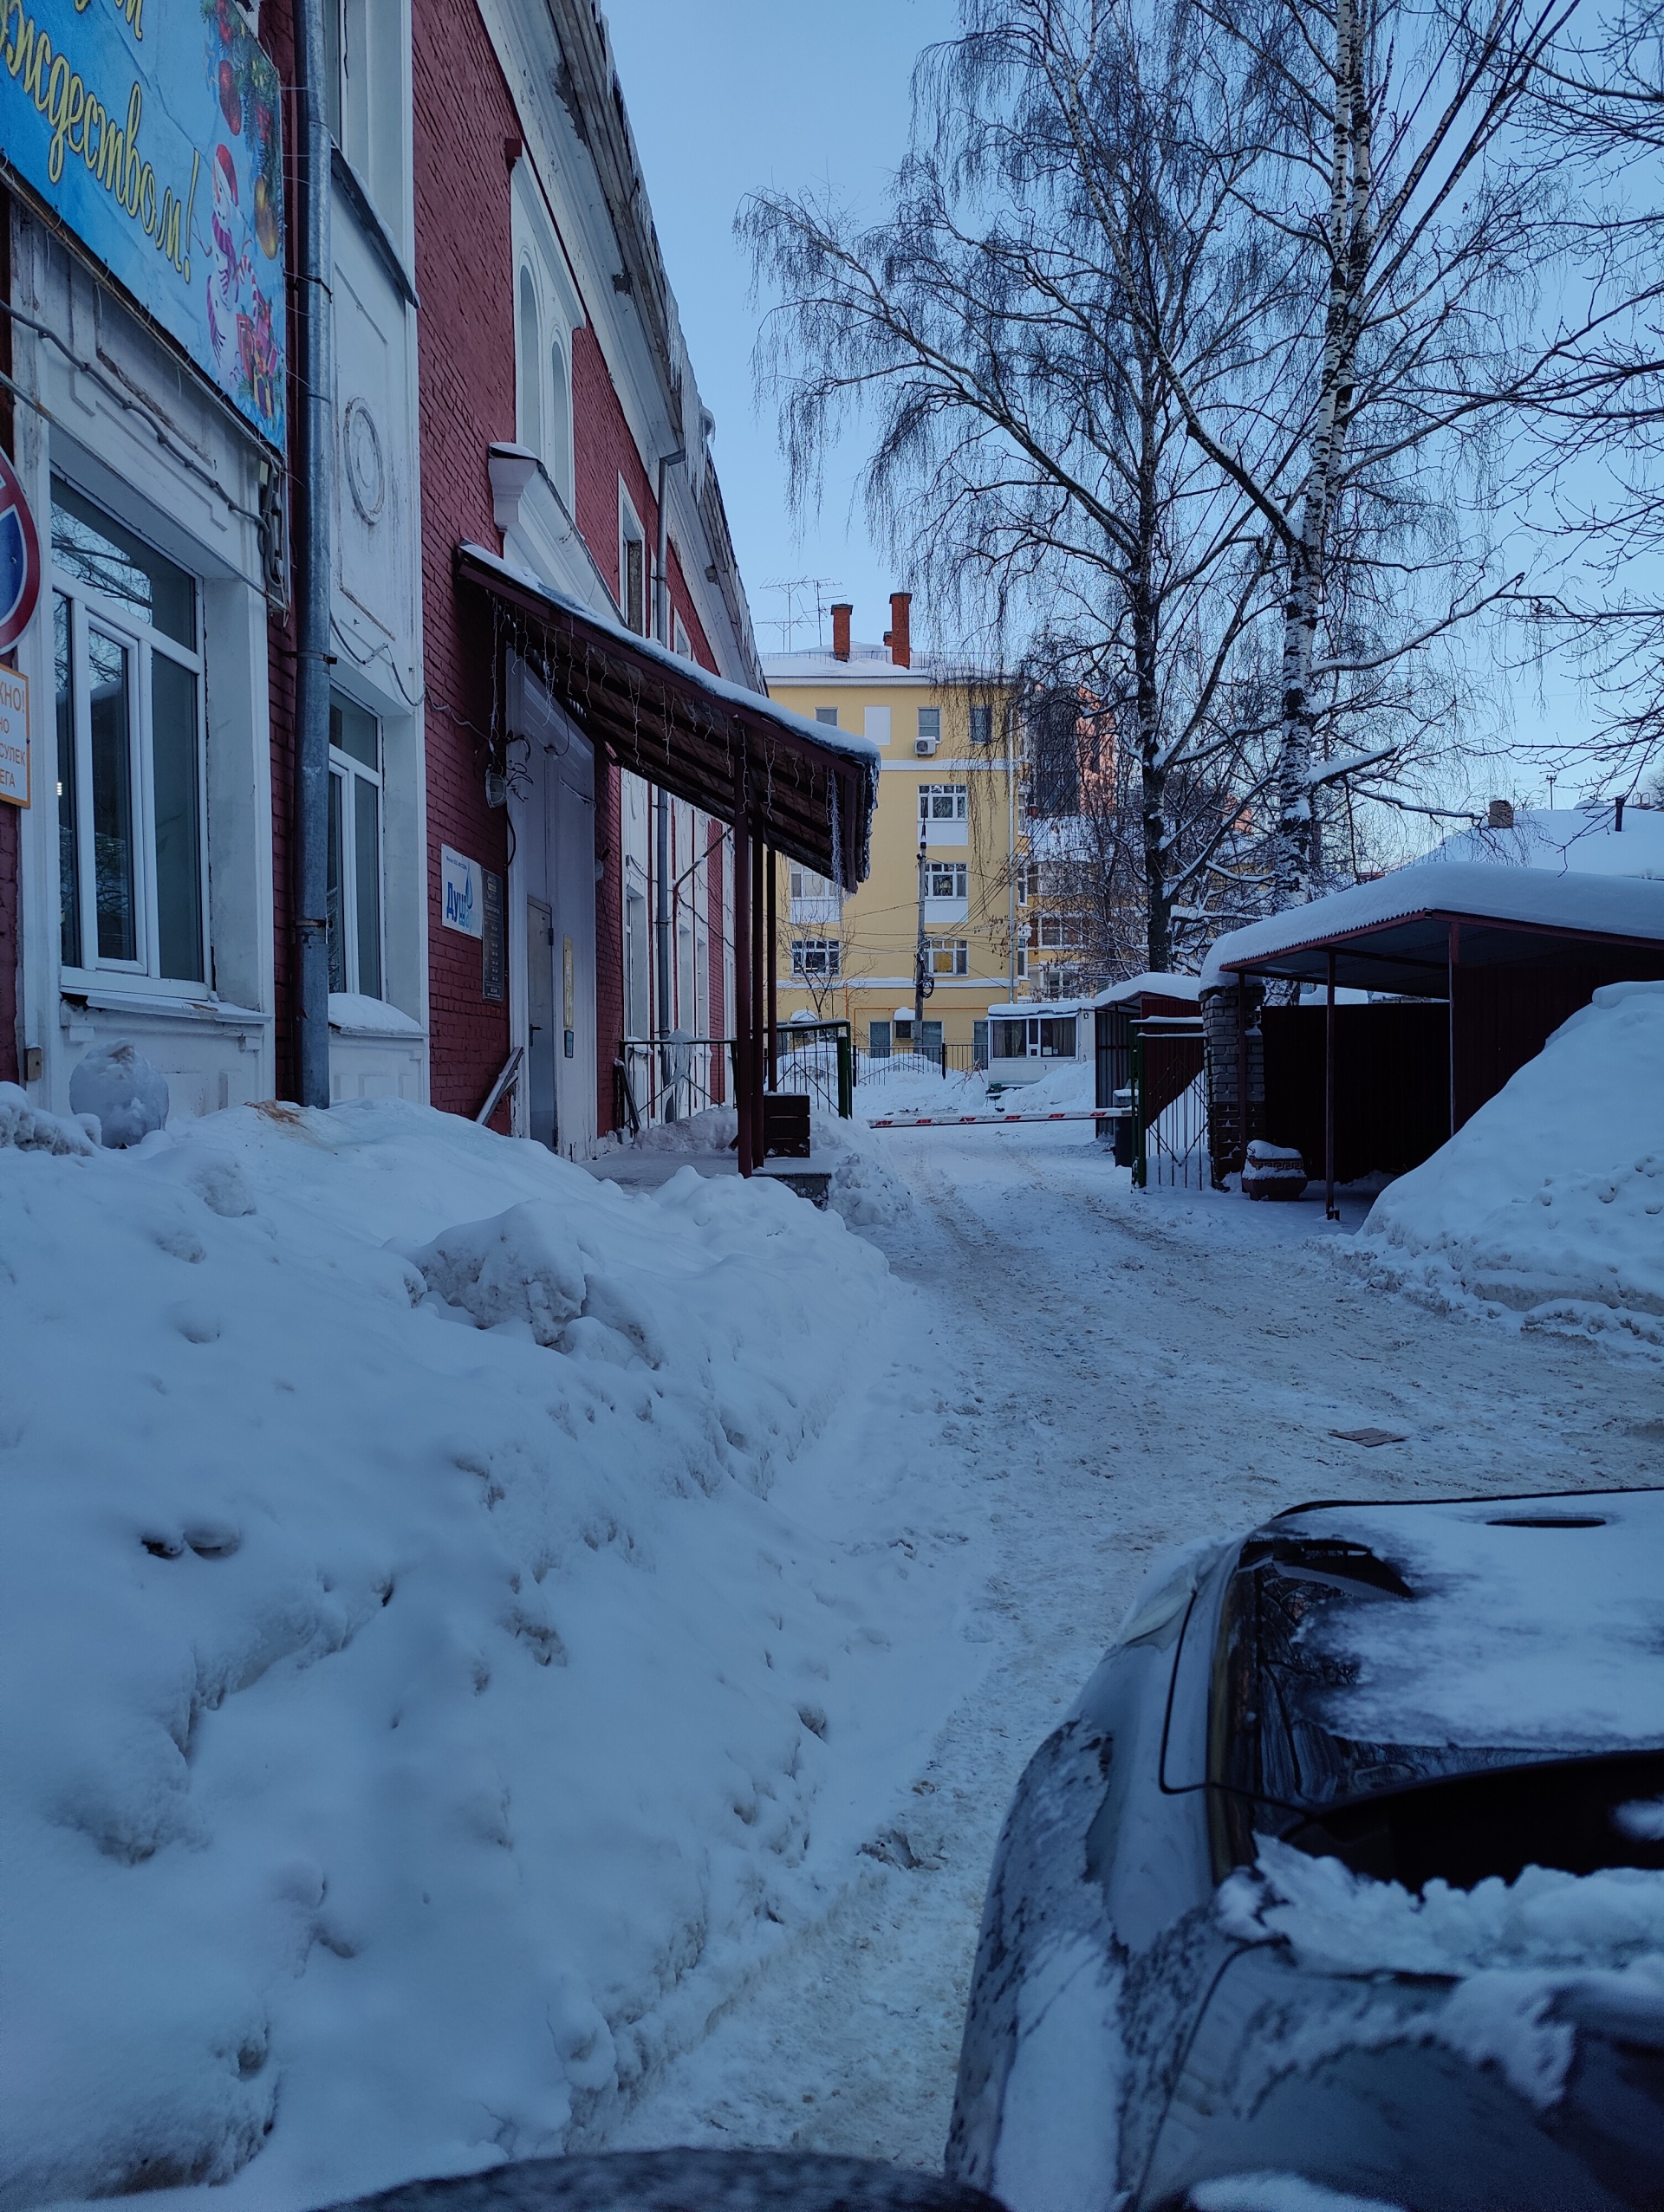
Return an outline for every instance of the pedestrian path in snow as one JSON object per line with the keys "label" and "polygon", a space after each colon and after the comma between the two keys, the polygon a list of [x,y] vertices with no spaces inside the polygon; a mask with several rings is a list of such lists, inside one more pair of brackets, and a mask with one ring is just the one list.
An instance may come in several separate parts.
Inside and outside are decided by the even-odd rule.
{"label": "pedestrian path in snow", "polygon": [[[1007,1798],[1025,1759],[1064,1713],[1116,1627],[1150,1560],[1167,1546],[1253,1522],[1300,1500],[1490,1494],[1656,1481],[1664,1378],[1616,1365],[1580,1341],[1521,1338],[1415,1304],[1335,1263],[1368,1203],[1346,1199],[1339,1225],[1323,1225],[1321,1205],[1251,1206],[1235,1195],[1130,1190],[1128,1176],[1076,1130],[894,1133],[889,1155],[913,1188],[915,1217],[877,1236],[918,1301],[928,1384],[941,1404],[943,1512],[977,1534],[962,1697],[901,1798],[854,1853],[828,1913],[800,1932],[645,2093],[613,2142],[795,2144],[936,2165],[941,2155],[984,1881]],[[1372,1447],[1346,1439],[1344,1430],[1404,1438]]]}

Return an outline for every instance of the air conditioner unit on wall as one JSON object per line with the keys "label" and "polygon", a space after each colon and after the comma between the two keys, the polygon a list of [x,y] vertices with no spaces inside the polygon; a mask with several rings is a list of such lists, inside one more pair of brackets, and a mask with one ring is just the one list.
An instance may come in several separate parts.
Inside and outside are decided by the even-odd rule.
{"label": "air conditioner unit on wall", "polygon": [[915,739],[915,756],[919,757],[933,757],[939,750],[939,738],[920,736]]}

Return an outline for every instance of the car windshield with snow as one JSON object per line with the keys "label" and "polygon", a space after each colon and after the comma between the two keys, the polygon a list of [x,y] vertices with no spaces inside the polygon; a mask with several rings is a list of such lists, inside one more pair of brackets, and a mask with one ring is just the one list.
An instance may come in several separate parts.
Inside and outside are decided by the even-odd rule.
{"label": "car windshield with snow", "polygon": [[1277,2176],[1422,2212],[1463,2207],[1596,2208],[1664,2203],[1664,1988],[1654,1958],[1664,1928],[1664,1490],[1292,1510],[1231,1543],[1194,1547],[1139,1605],[1069,1718],[1030,1763],[1006,1824],[991,1885],[960,2066],[948,2169],[1019,2207],[1115,2202],[1137,2211],[1233,2204],[1232,2177]]}

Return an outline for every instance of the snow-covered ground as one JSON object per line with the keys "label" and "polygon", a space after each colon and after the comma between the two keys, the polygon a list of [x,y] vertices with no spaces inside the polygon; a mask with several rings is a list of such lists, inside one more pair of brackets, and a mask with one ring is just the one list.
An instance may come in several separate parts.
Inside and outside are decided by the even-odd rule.
{"label": "snow-covered ground", "polygon": [[[872,1839],[825,1920],[802,1931],[646,2095],[614,2139],[632,2144],[758,2142],[870,2153],[926,2165],[940,2158],[984,1879],[1011,1787],[1109,1641],[1152,1556],[1170,1545],[1238,1528],[1297,1500],[1493,1494],[1658,1481],[1664,1443],[1664,1377],[1615,1365],[1583,1340],[1528,1340],[1412,1301],[1337,1265],[1370,1201],[1342,1195],[1341,1223],[1323,1224],[1321,1198],[1270,1207],[1212,1192],[1134,1191],[1102,1150],[1067,1123],[1054,1128],[896,1131],[884,1139],[914,1192],[917,1213],[904,1242],[877,1231],[927,1325],[931,1378],[952,1410],[942,1430],[962,1525],[981,1529],[963,1692],[893,1819]],[[1405,1442],[1365,1450],[1332,1432],[1370,1427]]]}
{"label": "snow-covered ground", "polygon": [[[1082,1125],[844,1134],[882,1203],[859,1235],[777,1189],[682,1173],[655,1192],[621,1192],[548,1157],[418,1108],[219,1115],[116,1157],[0,1148],[0,1299],[11,1359],[0,1449],[0,1663],[15,1685],[1,1756],[8,2070],[0,2105],[6,2207],[231,2172],[223,2187],[163,2190],[173,2212],[293,2212],[401,2178],[556,2148],[691,2142],[796,2144],[939,2163],[984,1878],[1010,1787],[1109,1640],[1153,1554],[1301,1499],[1489,1493],[1654,1481],[1664,1437],[1664,1373],[1416,1302],[1337,1262],[1368,1201],[1257,1207],[1233,1195],[1133,1190]],[[1363,1427],[1406,1439],[1370,1451],[1334,1434]],[[1090,1078],[1070,1067],[1042,1087],[1063,1101]],[[14,1115],[0,1138],[51,1135]]]}

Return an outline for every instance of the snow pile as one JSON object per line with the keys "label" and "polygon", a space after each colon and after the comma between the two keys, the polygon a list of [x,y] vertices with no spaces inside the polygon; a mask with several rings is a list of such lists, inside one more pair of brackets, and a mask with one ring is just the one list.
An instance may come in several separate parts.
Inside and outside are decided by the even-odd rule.
{"label": "snow pile", "polygon": [[100,1140],[97,1119],[91,1115],[74,1120],[65,1120],[34,1106],[20,1086],[0,1082],[0,1146],[23,1151],[42,1151],[59,1155],[85,1155],[95,1150]]}
{"label": "snow pile", "polygon": [[1445,1301],[1518,1318],[1521,1327],[1596,1333],[1610,1343],[1664,1348],[1664,1131],[1658,1104],[1664,1093],[1664,982],[1606,985],[1439,1151],[1381,1195],[1359,1235],[1355,1252],[1387,1281],[1411,1286]]}
{"label": "snow pile", "polygon": [[[1510,1884],[1492,1877],[1462,1892],[1435,1878],[1418,1897],[1399,1885],[1354,1874],[1336,1859],[1307,1855],[1274,1839],[1264,1838],[1255,1871],[1240,1870],[1220,1886],[1216,1906],[1224,1931],[1238,1941],[1284,1941],[1301,1967],[1316,1974],[1365,1979],[1396,1975],[1456,1983],[1443,2006],[1398,2008],[1389,1989],[1344,2023],[1346,2041],[1377,2046],[1397,2040],[1438,2040],[1477,2064],[1496,2064],[1520,2093],[1544,2108],[1558,2101],[1576,2046],[1573,2026],[1550,2015],[1553,2000],[1563,1991],[1593,1988],[1651,2009],[1664,2006],[1664,1873],[1617,1867],[1583,1877],[1530,1865]],[[1314,2005],[1304,2057],[1315,2059],[1317,2041],[1336,2030]]]}
{"label": "snow pile", "polygon": [[103,1145],[120,1149],[140,1143],[145,1136],[165,1126],[170,1104],[166,1079],[127,1041],[90,1049],[72,1072],[69,1090],[71,1107],[76,1116],[97,1123]]}
{"label": "snow pile", "polygon": [[657,1193],[628,1194],[543,1152],[414,1106],[242,1109],[153,1135],[135,1151],[0,1149],[0,1294],[10,1373],[0,1441],[0,1938],[9,2056],[0,2135],[0,2204],[222,2182],[225,2205],[289,2212],[403,2179],[556,2150],[605,2118],[809,1911],[935,1723],[954,1649],[948,1534],[894,1536],[882,1502],[933,1448],[908,1430],[892,1475],[862,1475],[879,1514],[838,1537],[837,1482],[855,1453],[829,1417],[900,1322],[885,1262],[868,1244],[775,1184],[679,1174]]}
{"label": "snow pile", "polygon": [[881,1060],[863,1060],[861,1078],[856,1087],[855,1104],[857,1117],[866,1121],[901,1116],[930,1118],[988,1111],[987,1081],[983,1072],[950,1069],[945,1077],[907,1054],[899,1067]]}
{"label": "snow pile", "polygon": [[1195,2212],[1404,2212],[1401,2206],[1381,2200],[1335,2191],[1291,2174],[1260,2173],[1233,2176],[1198,2183],[1189,2191],[1188,2202]]}
{"label": "snow pile", "polygon": [[[830,1171],[828,1204],[853,1228],[887,1227],[904,1223],[912,1217],[913,1203],[909,1192],[887,1164],[879,1139],[860,1119],[846,1120],[813,1106],[810,1117],[811,1162],[801,1164]],[[632,1141],[632,1149],[650,1153],[693,1157],[731,1151],[737,1140],[738,1116],[733,1107],[718,1106],[672,1123],[645,1127]],[[857,1110],[867,1112],[863,1085]]]}

